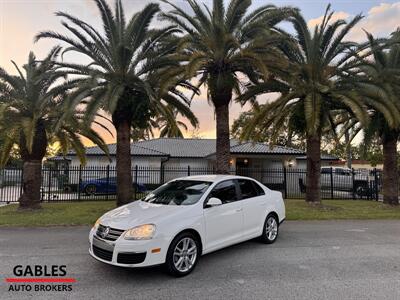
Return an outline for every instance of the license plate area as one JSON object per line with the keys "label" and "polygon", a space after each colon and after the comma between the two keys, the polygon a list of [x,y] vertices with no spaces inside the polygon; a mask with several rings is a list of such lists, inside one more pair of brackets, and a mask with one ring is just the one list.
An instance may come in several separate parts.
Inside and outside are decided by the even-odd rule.
{"label": "license plate area", "polygon": [[98,237],[94,236],[93,239],[93,245],[104,250],[108,251],[113,252],[115,246],[113,245],[115,244],[99,239]]}

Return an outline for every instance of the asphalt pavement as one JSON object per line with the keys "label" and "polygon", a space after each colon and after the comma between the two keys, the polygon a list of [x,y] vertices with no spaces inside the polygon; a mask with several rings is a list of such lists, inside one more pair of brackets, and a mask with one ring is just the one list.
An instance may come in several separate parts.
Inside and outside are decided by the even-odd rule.
{"label": "asphalt pavement", "polygon": [[[400,299],[400,221],[312,221],[308,222],[286,222],[281,226],[278,241],[272,245],[265,245],[252,240],[202,257],[193,273],[187,277],[176,279],[164,273],[161,267],[141,269],[125,269],[102,264],[89,256],[87,238],[89,227],[15,228],[0,228],[0,299],[192,299],[369,299]],[[11,283],[5,283],[5,278],[14,277],[13,268],[17,265],[67,265],[67,277],[76,278],[77,282],[72,284],[72,291],[35,292],[31,291],[9,291]]]}

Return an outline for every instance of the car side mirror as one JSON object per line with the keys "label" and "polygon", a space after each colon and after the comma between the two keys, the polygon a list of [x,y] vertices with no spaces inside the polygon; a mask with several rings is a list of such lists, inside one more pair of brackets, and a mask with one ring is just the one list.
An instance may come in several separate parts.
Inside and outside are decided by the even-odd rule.
{"label": "car side mirror", "polygon": [[222,205],[222,201],[219,199],[214,197],[210,197],[212,198],[208,199],[206,206],[209,207],[217,206]]}

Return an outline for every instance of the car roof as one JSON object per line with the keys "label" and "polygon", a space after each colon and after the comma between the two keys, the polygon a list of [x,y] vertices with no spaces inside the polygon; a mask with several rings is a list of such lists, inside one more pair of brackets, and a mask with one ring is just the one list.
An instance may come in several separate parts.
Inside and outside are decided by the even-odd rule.
{"label": "car roof", "polygon": [[233,175],[222,175],[215,174],[211,175],[196,175],[183,177],[174,179],[175,180],[195,180],[213,182],[218,182],[223,180],[236,179],[246,179],[255,180],[253,179],[248,177]]}

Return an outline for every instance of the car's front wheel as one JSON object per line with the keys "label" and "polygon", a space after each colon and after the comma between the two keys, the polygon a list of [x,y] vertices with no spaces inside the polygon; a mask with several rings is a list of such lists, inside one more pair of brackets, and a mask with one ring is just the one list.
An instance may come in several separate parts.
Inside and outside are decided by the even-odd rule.
{"label": "car's front wheel", "polygon": [[169,274],[177,277],[181,277],[189,274],[195,267],[201,254],[200,251],[200,245],[198,240],[196,236],[189,232],[184,232],[175,237],[171,243],[167,253],[166,262],[166,268]]}
{"label": "car's front wheel", "polygon": [[97,191],[97,186],[93,184],[88,184],[84,189],[85,194],[88,196],[95,195]]}
{"label": "car's front wheel", "polygon": [[271,244],[275,242],[278,236],[279,230],[279,223],[277,217],[273,214],[269,214],[266,218],[264,225],[262,234],[260,238],[261,241],[267,244]]}

